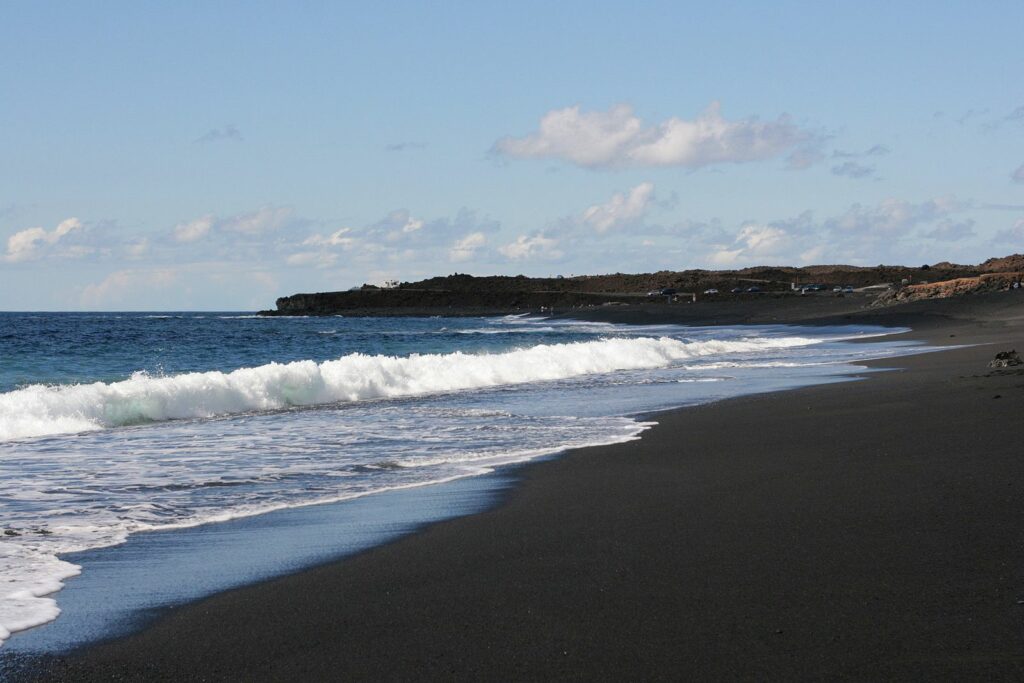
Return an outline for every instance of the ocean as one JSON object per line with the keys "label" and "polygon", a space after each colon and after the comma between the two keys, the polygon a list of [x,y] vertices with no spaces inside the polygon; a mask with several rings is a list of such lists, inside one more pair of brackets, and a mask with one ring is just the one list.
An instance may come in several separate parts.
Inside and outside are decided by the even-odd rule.
{"label": "ocean", "polygon": [[[277,547],[274,553],[258,548],[250,535],[227,550],[229,534],[196,536],[190,529],[252,529],[253,520],[287,520],[288,526],[329,527],[362,540],[338,538],[337,545],[354,551],[416,528],[416,524],[471,510],[444,501],[494,484],[503,468],[570,449],[638,439],[658,410],[813,384],[849,380],[865,371],[858,361],[921,351],[915,345],[886,338],[896,330],[867,327],[738,326],[734,327],[633,326],[520,316],[493,318],[283,318],[234,313],[2,313],[0,323],[0,639],[12,648],[60,625],[77,584],[87,585],[90,564],[77,558],[101,556],[129,540],[161,538],[183,553],[220,553],[223,577],[180,590],[159,590],[160,579],[121,573],[103,588],[107,622],[128,619],[115,604],[131,582],[140,583],[140,610],[188,599],[244,581],[269,577],[335,554]],[[396,507],[425,508],[401,524],[380,518]],[[145,565],[149,546],[139,541],[121,562]]]}

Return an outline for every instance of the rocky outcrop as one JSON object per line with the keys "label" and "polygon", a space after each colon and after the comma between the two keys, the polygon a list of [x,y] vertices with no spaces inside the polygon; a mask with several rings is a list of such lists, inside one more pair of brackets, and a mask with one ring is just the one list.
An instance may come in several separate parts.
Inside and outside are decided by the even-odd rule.
{"label": "rocky outcrop", "polygon": [[910,285],[892,289],[884,293],[878,299],[875,305],[887,305],[895,303],[915,301],[926,299],[945,298],[967,294],[1009,290],[1024,279],[1024,271],[1017,272],[987,273],[974,277],[959,278],[930,283]]}
{"label": "rocky outcrop", "polygon": [[1005,257],[988,259],[980,265],[980,269],[985,272],[998,273],[1015,272],[1024,271],[1024,254],[1015,254]]}
{"label": "rocky outcrop", "polygon": [[1024,365],[1024,361],[1015,350],[1011,350],[997,353],[992,361],[988,364],[990,368],[1003,368]]}

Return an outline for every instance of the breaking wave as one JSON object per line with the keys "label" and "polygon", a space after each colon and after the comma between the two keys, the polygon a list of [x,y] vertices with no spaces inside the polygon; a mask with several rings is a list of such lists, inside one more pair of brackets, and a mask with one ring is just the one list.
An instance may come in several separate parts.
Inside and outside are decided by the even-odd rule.
{"label": "breaking wave", "polygon": [[569,378],[615,371],[662,368],[684,359],[803,346],[821,341],[803,337],[755,338],[727,341],[682,341],[668,337],[646,338],[607,338],[593,341],[541,345],[497,353],[469,354],[461,352],[396,357],[356,353],[320,363],[311,360],[238,369],[227,373],[215,371],[155,377],[141,372],[122,382],[67,385],[34,385],[0,394],[0,442],[63,433],[72,433],[176,419],[203,418],[314,405],[420,395]]}

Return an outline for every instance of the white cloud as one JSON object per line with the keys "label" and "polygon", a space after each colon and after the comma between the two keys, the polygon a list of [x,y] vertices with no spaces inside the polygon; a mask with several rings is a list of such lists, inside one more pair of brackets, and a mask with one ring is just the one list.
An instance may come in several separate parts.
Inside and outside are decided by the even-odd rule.
{"label": "white cloud", "polygon": [[360,231],[367,238],[382,238],[389,242],[397,242],[418,237],[424,232],[425,221],[415,217],[406,209],[398,209],[391,212],[384,218]]}
{"label": "white cloud", "polygon": [[15,262],[30,260],[41,256],[44,249],[57,244],[61,239],[74,232],[82,229],[82,223],[76,218],[72,217],[61,222],[50,232],[41,227],[33,227],[17,232],[9,237],[7,243],[7,250],[3,260]]}
{"label": "white cloud", "polygon": [[875,234],[892,236],[902,234],[919,224],[936,220],[963,209],[963,204],[952,198],[939,198],[916,204],[889,197],[876,206],[870,208],[855,203],[847,212],[826,222],[827,227],[840,233]]}
{"label": "white cloud", "polygon": [[453,262],[462,262],[471,259],[477,252],[482,247],[486,244],[486,236],[481,232],[476,232],[470,234],[455,242],[449,252],[449,260]]}
{"label": "white cloud", "polygon": [[788,235],[785,230],[773,226],[757,225],[747,225],[740,232],[737,241],[744,243],[747,252],[756,255],[766,255],[777,253],[780,247],[785,245]]}
{"label": "white cloud", "polygon": [[349,267],[377,268],[385,264],[400,264],[409,267],[447,260],[458,262],[472,259],[488,241],[488,235],[500,230],[500,224],[467,208],[460,209],[455,216],[430,220],[417,217],[404,208],[392,211],[379,221],[362,227],[346,227],[329,234],[315,233],[289,246],[296,252],[285,258],[288,265],[299,266],[328,267],[341,259],[340,251],[347,252],[346,262]]}
{"label": "white cloud", "polygon": [[[714,265],[732,267],[779,264],[844,263],[863,265],[871,263],[916,261],[926,253],[936,254],[943,258],[944,243],[957,243],[960,251],[977,235],[975,221],[962,215],[971,209],[973,204],[946,197],[917,202],[891,198],[874,205],[854,204],[843,212],[817,220],[811,212],[806,211],[794,217],[763,223],[745,223],[734,236],[724,236],[718,229],[698,231],[688,237],[688,251],[707,254],[706,259]],[[1011,232],[1003,232],[1005,242],[1012,242]]]}
{"label": "white cloud", "polygon": [[499,247],[498,251],[511,260],[521,260],[538,258],[555,259],[562,257],[562,252],[557,249],[558,240],[546,237],[540,234],[531,236],[521,235],[513,242]]}
{"label": "white cloud", "polygon": [[653,196],[654,187],[653,183],[645,182],[631,189],[627,194],[617,193],[607,202],[589,207],[581,214],[581,222],[599,233],[605,233],[609,231],[637,221],[642,218]]}
{"label": "white cloud", "polygon": [[324,235],[317,233],[309,236],[300,243],[302,247],[311,247],[316,250],[307,250],[294,253],[286,257],[286,263],[290,266],[300,266],[320,268],[327,268],[332,266],[337,262],[338,256],[337,249],[347,252],[351,251],[360,245],[360,240],[353,236],[352,228],[341,228],[330,234]]}
{"label": "white cloud", "polygon": [[616,105],[606,112],[581,112],[579,105],[550,111],[541,118],[538,131],[522,138],[505,137],[494,144],[494,151],[515,158],[549,158],[560,159],[588,168],[643,167],[681,166],[695,168],[722,163],[736,163],[769,159],[813,144],[820,136],[796,125],[786,115],[770,122],[747,119],[728,121],[721,116],[719,102],[713,102],[704,112],[691,121],[673,117],[654,125],[647,125],[634,115],[632,108],[625,104]]}
{"label": "white cloud", "polygon": [[220,218],[211,213],[187,222],[180,223],[173,228],[172,233],[173,239],[180,243],[190,243],[199,241],[215,233],[235,233],[255,237],[278,230],[291,221],[293,217],[293,210],[289,207],[279,207],[267,206],[254,211],[235,215],[225,218]]}
{"label": "white cloud", "polygon": [[729,268],[735,265],[739,259],[742,253],[742,247],[735,249],[723,249],[715,251],[708,255],[708,260],[711,265],[716,266]]}
{"label": "white cloud", "polygon": [[478,248],[486,242],[485,234],[499,229],[497,222],[479,218],[476,213],[462,208],[453,219],[444,218],[428,221],[415,217],[406,208],[392,211],[379,221],[363,227],[344,227],[328,234],[314,233],[291,245],[296,251],[285,258],[287,265],[324,268],[337,264],[341,251],[349,253],[348,262],[351,266],[375,267],[384,263],[400,263],[435,260],[447,257],[455,261],[470,259]]}
{"label": "white cloud", "polygon": [[452,239],[472,233],[480,232],[487,234],[498,232],[501,226],[499,222],[470,209],[464,207],[459,209],[455,216],[450,218],[445,217],[433,220],[425,224],[422,230],[417,231],[416,235],[421,242],[437,244],[448,244]]}
{"label": "white cloud", "polygon": [[325,236],[318,234],[311,235],[301,243],[306,246],[333,246],[341,247],[347,250],[356,244],[357,240],[351,236],[352,228],[342,228],[329,235]]}
{"label": "white cloud", "polygon": [[771,225],[747,224],[742,227],[731,245],[723,246],[709,255],[709,260],[716,265],[731,266],[754,261],[768,257],[780,257],[792,244],[791,235],[783,228]]}
{"label": "white cloud", "polygon": [[364,248],[369,248],[375,244],[386,248],[403,249],[413,246],[420,248],[447,248],[454,240],[475,232],[491,233],[500,230],[500,224],[467,208],[462,208],[452,218],[444,217],[428,221],[412,215],[408,209],[399,209],[392,211],[382,219],[372,224],[354,231]]}
{"label": "white cloud", "polygon": [[188,243],[197,241],[203,238],[209,233],[215,223],[215,218],[211,213],[201,217],[188,222],[180,223],[173,228],[173,236],[176,241],[183,243]]}
{"label": "white cloud", "polygon": [[225,230],[252,236],[259,235],[279,229],[291,218],[293,212],[290,207],[272,207],[268,206],[249,213],[236,215],[221,222],[219,226]]}
{"label": "white cloud", "polygon": [[643,130],[643,123],[633,115],[631,106],[622,104],[611,108],[608,112],[581,113],[579,106],[550,111],[542,117],[538,132],[519,139],[508,137],[499,140],[495,146],[495,150],[511,157],[524,158],[561,158],[581,166],[596,167],[620,164]]}
{"label": "white cloud", "polygon": [[820,245],[809,248],[800,254],[800,259],[803,264],[807,264],[820,263],[822,260],[826,250],[824,245]]}
{"label": "white cloud", "polygon": [[125,253],[127,258],[131,260],[137,260],[143,258],[147,253],[149,251],[150,245],[148,238],[142,237],[143,238],[138,238],[125,244]]}

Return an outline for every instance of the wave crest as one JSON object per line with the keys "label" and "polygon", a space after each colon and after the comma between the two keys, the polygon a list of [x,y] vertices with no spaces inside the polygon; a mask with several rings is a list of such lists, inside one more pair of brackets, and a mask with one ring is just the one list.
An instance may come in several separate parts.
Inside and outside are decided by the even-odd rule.
{"label": "wave crest", "polygon": [[616,371],[663,367],[680,360],[704,356],[739,353],[807,345],[817,340],[797,337],[691,342],[662,338],[608,338],[594,341],[541,345],[499,353],[469,354],[461,352],[396,357],[356,353],[320,363],[311,360],[238,369],[227,373],[216,371],[159,377],[138,373],[121,382],[55,386],[35,385],[0,394],[0,441],[93,430],[173,419],[202,418],[313,405],[419,395],[568,378]]}

